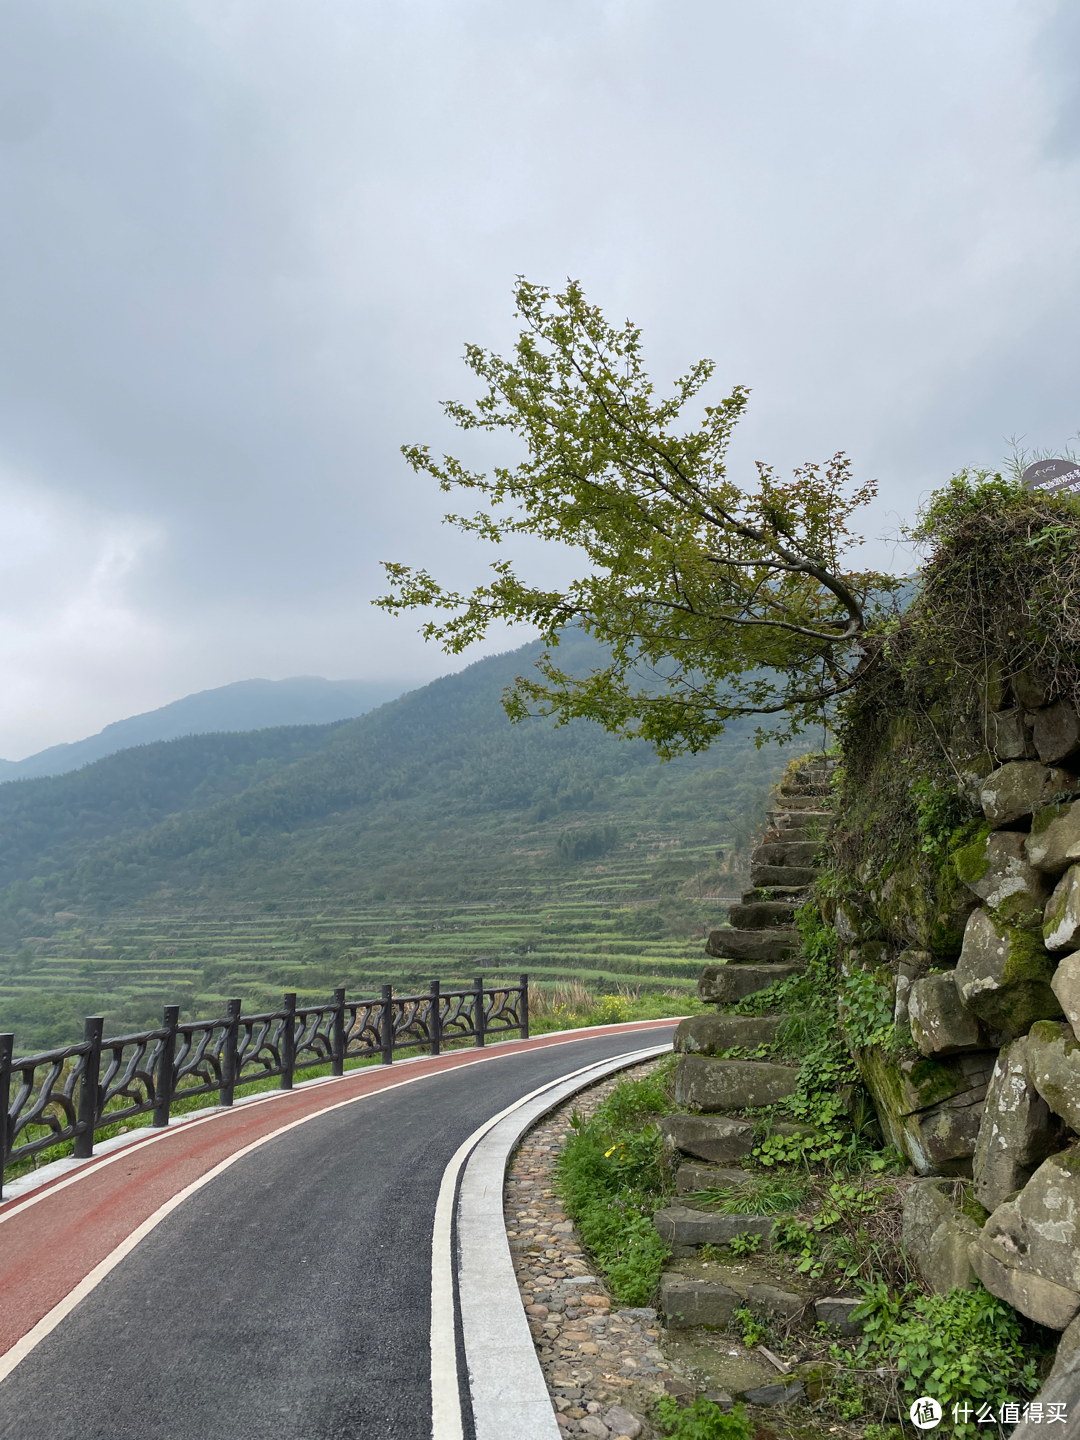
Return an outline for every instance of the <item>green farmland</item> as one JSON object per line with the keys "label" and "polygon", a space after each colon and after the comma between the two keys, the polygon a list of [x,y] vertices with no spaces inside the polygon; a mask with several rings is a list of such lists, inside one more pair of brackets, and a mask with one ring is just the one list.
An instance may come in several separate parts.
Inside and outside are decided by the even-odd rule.
{"label": "green farmland", "polygon": [[[184,1019],[217,1014],[227,997],[241,997],[246,1010],[276,1007],[283,989],[297,990],[301,1003],[313,1002],[343,983],[351,996],[374,995],[387,982],[399,993],[415,992],[438,978],[445,989],[468,986],[479,973],[492,980],[528,972],[533,983],[548,992],[576,983],[594,994],[693,995],[706,930],[722,922],[739,883],[739,874],[717,875],[715,844],[673,846],[669,838],[658,836],[594,863],[587,862],[507,888],[517,893],[455,904],[435,900],[400,903],[372,901],[357,907],[330,905],[288,906],[288,913],[239,905],[215,914],[126,914],[98,922],[58,916],[62,926],[50,936],[25,936],[22,948],[0,968],[0,1015],[22,1053],[76,1038],[84,1014],[105,1013],[107,1033],[152,1023],[165,1002],[180,1003]],[[706,878],[729,893],[704,896],[693,894],[695,876]]]}

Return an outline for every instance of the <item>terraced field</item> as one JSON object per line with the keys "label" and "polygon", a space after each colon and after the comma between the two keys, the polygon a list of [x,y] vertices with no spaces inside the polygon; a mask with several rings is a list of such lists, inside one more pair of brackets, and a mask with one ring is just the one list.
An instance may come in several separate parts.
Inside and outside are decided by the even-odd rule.
{"label": "terraced field", "polygon": [[[533,659],[534,645],[480,662],[355,721],[336,727],[297,760],[290,735],[195,737],[119,753],[73,774],[0,787],[0,854],[9,884],[0,890],[0,1031],[12,1032],[22,1054],[77,1039],[86,1015],[104,1014],[107,1034],[123,1033],[156,1024],[164,1003],[180,1003],[184,1019],[219,1014],[226,999],[239,996],[246,1009],[278,1007],[283,989],[315,1001],[343,983],[357,999],[391,983],[398,992],[471,983],[476,975],[516,976],[525,969],[546,993],[576,984],[579,1015],[589,1010],[589,997],[630,989],[652,996],[689,994],[700,968],[703,937],[745,886],[750,851],[768,793],[790,752],[763,745],[744,724],[707,751],[661,764],[641,742],[624,742],[581,720],[561,729],[540,718],[512,727],[502,706],[503,687]],[[575,640],[584,670],[597,659],[596,647]]]}
{"label": "terraced field", "polygon": [[[245,1010],[276,1006],[284,989],[295,989],[304,1004],[345,983],[351,995],[375,994],[387,982],[401,994],[424,988],[436,977],[447,988],[470,984],[476,975],[516,978],[523,970],[544,990],[575,981],[598,995],[623,991],[691,995],[700,969],[704,931],[722,921],[742,882],[738,873],[718,874],[715,842],[681,846],[671,833],[656,833],[595,862],[575,863],[561,875],[548,873],[548,850],[522,858],[520,884],[501,886],[512,893],[470,902],[365,903],[352,908],[316,899],[283,912],[251,905],[201,913],[127,914],[100,921],[65,913],[54,917],[59,927],[49,936],[30,936],[0,974],[0,1028],[16,1030],[16,1048],[23,1052],[75,1039],[84,1014],[105,1013],[107,1034],[151,1023],[165,1002],[180,1003],[185,1017],[218,1013],[227,997],[242,997]],[[695,877],[713,882],[714,894],[694,895]]]}

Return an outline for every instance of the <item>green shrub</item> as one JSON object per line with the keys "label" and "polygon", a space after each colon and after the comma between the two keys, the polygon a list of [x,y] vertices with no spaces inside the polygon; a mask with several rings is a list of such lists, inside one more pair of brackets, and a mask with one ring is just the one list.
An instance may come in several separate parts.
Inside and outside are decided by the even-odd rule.
{"label": "green shrub", "polygon": [[[858,1363],[896,1365],[900,1393],[908,1399],[928,1393],[938,1399],[947,1414],[955,1401],[978,1407],[988,1403],[997,1412],[1002,1404],[1037,1390],[1036,1365],[1023,1341],[1021,1323],[1014,1309],[979,1285],[972,1291],[954,1289],[944,1296],[890,1291],[882,1282],[864,1287],[866,1301],[853,1314],[864,1319],[864,1335],[858,1354]],[[957,1423],[953,1432],[958,1438],[984,1433],[973,1421]]]}
{"label": "green shrub", "polygon": [[630,999],[625,996],[617,995],[606,995],[599,1001],[592,1018],[595,1024],[616,1024],[625,1023],[632,1017],[633,1005]]}
{"label": "green shrub", "polygon": [[872,974],[861,969],[847,977],[841,986],[840,1001],[844,1027],[848,1039],[852,1045],[861,1048],[885,1044],[892,1036],[894,1007],[891,992]]}
{"label": "green shrub", "polygon": [[767,1175],[753,1177],[748,1183],[699,1191],[689,1198],[698,1206],[726,1214],[742,1214],[765,1215],[799,1209],[807,1197],[808,1185],[803,1180],[787,1176]]}
{"label": "green shrub", "polygon": [[768,1326],[760,1323],[749,1309],[743,1308],[736,1311],[733,1318],[741,1334],[743,1346],[750,1349],[765,1341],[769,1336]]}
{"label": "green shrub", "polygon": [[698,1395],[692,1406],[681,1408],[672,1397],[664,1397],[656,1404],[655,1415],[661,1434],[672,1440],[752,1440],[754,1429],[740,1404],[730,1413],[725,1413],[715,1404]]}

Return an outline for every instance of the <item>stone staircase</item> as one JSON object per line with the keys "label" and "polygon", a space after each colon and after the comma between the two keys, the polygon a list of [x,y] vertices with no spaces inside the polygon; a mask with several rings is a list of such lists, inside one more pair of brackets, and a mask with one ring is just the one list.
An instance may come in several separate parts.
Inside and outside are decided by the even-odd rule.
{"label": "stone staircase", "polygon": [[698,983],[699,998],[704,1002],[727,1006],[800,970],[798,959],[798,933],[794,926],[794,909],[803,903],[818,872],[813,863],[829,820],[828,799],[834,762],[817,757],[798,766],[777,786],[768,816],[769,824],[752,856],[751,881],[754,888],[742,894],[742,903],[730,908],[730,926],[710,933],[705,953],[726,963],[705,967]]}
{"label": "stone staircase", "polygon": [[697,990],[702,1001],[717,1005],[717,1012],[690,1018],[679,1025],[674,1047],[681,1056],[676,1076],[676,1103],[701,1114],[733,1116],[738,1111],[774,1103],[793,1092],[798,1067],[756,1059],[720,1058],[723,1052],[738,1047],[750,1050],[771,1042],[784,1019],[779,1013],[751,1016],[730,1013],[723,1008],[801,970],[798,932],[794,925],[795,908],[805,901],[817,872],[813,864],[829,819],[828,800],[833,763],[817,756],[792,766],[775,790],[768,825],[753,853],[750,872],[754,886],[730,912],[730,925],[710,933],[705,952],[722,962],[704,967]]}
{"label": "stone staircase", "polygon": [[[751,857],[751,888],[729,912],[730,925],[710,933],[705,952],[720,963],[705,966],[699,981],[698,996],[717,1010],[682,1021],[673,1044],[679,1057],[674,1098],[684,1112],[667,1117],[661,1125],[666,1151],[676,1168],[676,1201],[655,1215],[655,1226],[672,1250],[674,1268],[663,1276],[659,1294],[670,1332],[702,1326],[726,1331],[736,1310],[746,1307],[766,1318],[801,1315],[813,1306],[819,1317],[837,1324],[855,1302],[776,1287],[773,1274],[755,1275],[753,1261],[735,1266],[699,1260],[703,1243],[723,1248],[738,1236],[753,1236],[764,1261],[780,1215],[721,1214],[694,1206],[694,1192],[749,1183],[753,1172],[741,1167],[754,1145],[754,1122],[739,1112],[777,1102],[794,1092],[799,1067],[770,1060],[725,1058],[723,1053],[737,1047],[751,1051],[773,1040],[786,1016],[776,1012],[755,1016],[734,1014],[724,1008],[803,969],[794,917],[818,873],[814,863],[830,818],[828,801],[833,763],[823,757],[810,757],[793,765],[774,792],[767,828]],[[730,1391],[758,1404],[789,1403],[802,1388],[796,1376],[785,1382],[758,1355],[740,1354],[738,1345],[712,1377]],[[777,1123],[773,1130],[792,1134],[807,1127]]]}

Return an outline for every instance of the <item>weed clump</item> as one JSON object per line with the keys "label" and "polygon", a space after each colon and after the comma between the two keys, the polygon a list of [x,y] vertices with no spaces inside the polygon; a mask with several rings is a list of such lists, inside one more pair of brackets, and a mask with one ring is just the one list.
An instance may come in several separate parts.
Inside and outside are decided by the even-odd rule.
{"label": "weed clump", "polygon": [[682,1408],[672,1397],[664,1397],[657,1404],[655,1414],[660,1433],[671,1440],[752,1440],[755,1429],[746,1416],[742,1405],[737,1405],[731,1413],[725,1413],[714,1403],[699,1395],[693,1405]]}
{"label": "weed clump", "polygon": [[893,1293],[881,1282],[864,1286],[865,1302],[854,1314],[864,1320],[864,1334],[855,1363],[887,1366],[895,1372],[898,1400],[903,1413],[913,1397],[932,1393],[950,1415],[953,1402],[971,1407],[969,1420],[958,1419],[952,1432],[958,1438],[986,1433],[976,1422],[976,1413],[987,1406],[998,1415],[1003,1406],[1037,1390],[1036,1361],[1029,1353],[1020,1320],[1013,1308],[978,1285],[972,1290],[953,1289],[946,1295],[925,1295],[909,1289]]}
{"label": "weed clump", "polygon": [[661,1161],[661,1136],[655,1119],[673,1108],[665,1085],[670,1066],[661,1066],[650,1077],[620,1082],[590,1120],[583,1122],[576,1112],[571,1119],[572,1132],[557,1164],[558,1185],[565,1205],[618,1303],[642,1306],[651,1298],[669,1251],[654,1227],[652,1216],[669,1190],[669,1181]]}

